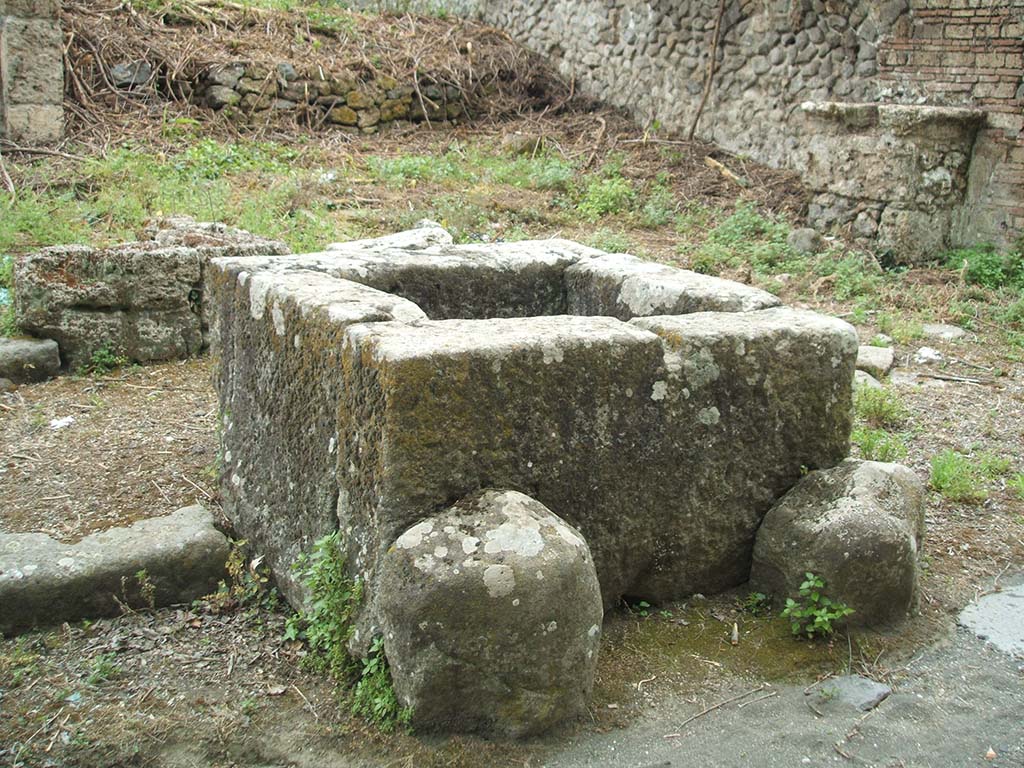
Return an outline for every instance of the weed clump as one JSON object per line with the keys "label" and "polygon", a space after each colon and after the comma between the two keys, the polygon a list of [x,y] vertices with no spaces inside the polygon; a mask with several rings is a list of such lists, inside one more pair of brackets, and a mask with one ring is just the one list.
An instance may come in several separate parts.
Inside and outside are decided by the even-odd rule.
{"label": "weed clump", "polygon": [[394,691],[382,637],[373,638],[367,657],[359,663],[349,655],[348,644],[354,630],[354,619],[362,598],[362,583],[348,575],[339,532],[334,532],[316,541],[311,552],[296,563],[295,568],[309,593],[308,606],[303,612],[290,618],[286,625],[285,639],[305,641],[311,653],[303,661],[310,668],[327,674],[338,682],[351,687],[349,706],[353,714],[365,718],[386,733],[398,725],[407,725],[411,718],[411,711],[400,706]]}
{"label": "weed clump", "polygon": [[854,392],[854,407],[857,417],[870,426],[876,428],[889,428],[898,427],[904,423],[909,416],[909,412],[897,394],[888,389],[872,387],[860,386]]}
{"label": "weed clump", "polygon": [[947,450],[932,457],[930,486],[950,501],[979,502],[988,498],[988,491],[985,486],[987,481],[993,480],[1009,471],[1011,460],[989,453],[980,453],[973,458],[953,450]]}

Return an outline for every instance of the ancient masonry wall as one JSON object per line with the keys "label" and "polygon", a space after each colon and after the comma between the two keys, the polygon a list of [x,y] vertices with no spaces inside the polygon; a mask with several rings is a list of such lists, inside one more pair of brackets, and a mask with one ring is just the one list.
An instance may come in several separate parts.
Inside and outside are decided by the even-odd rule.
{"label": "ancient masonry wall", "polygon": [[33,143],[55,141],[61,137],[63,130],[63,41],[59,18],[60,0],[0,0],[0,138],[18,142]]}
{"label": "ancient masonry wall", "polygon": [[[768,164],[802,170],[817,161],[808,148],[822,121],[809,119],[800,105],[808,101],[973,107],[982,111],[980,130],[967,130],[963,114],[953,118],[970,162],[961,162],[943,124],[944,113],[929,116],[931,127],[900,150],[897,160],[910,158],[922,174],[935,170],[930,140],[939,134],[946,168],[937,175],[951,178],[937,198],[917,202],[920,218],[938,210],[945,231],[943,245],[988,241],[1007,246],[1024,233],[1024,85],[1024,0],[725,0],[714,84],[696,135]],[[631,111],[640,121],[688,131],[700,102],[715,30],[718,0],[558,0],[498,0],[476,3],[476,14],[534,49],[557,60],[564,75],[574,78],[579,89]],[[880,223],[887,202],[869,188],[848,199],[831,187],[812,188],[811,220],[823,226],[853,227],[856,221],[866,236]],[[837,135],[837,151],[843,152],[848,123],[829,129]],[[886,142],[885,120],[875,134]]]}

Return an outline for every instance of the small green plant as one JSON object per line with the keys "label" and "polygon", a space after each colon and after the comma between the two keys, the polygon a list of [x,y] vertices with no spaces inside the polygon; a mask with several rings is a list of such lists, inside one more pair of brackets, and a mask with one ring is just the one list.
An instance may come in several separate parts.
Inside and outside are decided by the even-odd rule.
{"label": "small green plant", "polygon": [[947,450],[931,458],[931,487],[945,497],[953,501],[976,502],[985,500],[988,494],[983,485],[983,477],[980,464],[975,464],[968,456],[952,450]]}
{"label": "small green plant", "polygon": [[269,586],[270,577],[269,570],[260,556],[249,559],[247,539],[237,540],[229,539],[230,548],[226,568],[230,580],[220,582],[217,592],[205,597],[196,603],[215,613],[222,613],[238,608],[274,610],[278,604],[278,594],[275,588]]}
{"label": "small green plant", "polygon": [[651,604],[647,601],[641,600],[634,603],[627,604],[630,612],[638,615],[643,618],[647,618],[651,614],[652,608]]}
{"label": "small green plant", "polygon": [[904,423],[909,416],[909,412],[896,393],[890,389],[865,386],[858,386],[854,393],[854,409],[858,418],[870,426],[877,428],[889,428],[898,427]]}
{"label": "small green plant", "polygon": [[902,435],[892,434],[884,430],[865,427],[858,427],[851,433],[851,441],[859,448],[862,458],[873,461],[890,462],[898,461],[908,456],[908,447],[905,439]]}
{"label": "small green plant", "polygon": [[595,221],[606,215],[623,212],[631,207],[636,197],[636,193],[629,181],[620,176],[603,177],[592,178],[587,182],[577,206],[578,211],[587,219]]}
{"label": "small green plant", "polygon": [[337,680],[347,679],[353,671],[354,665],[346,647],[353,631],[353,619],[362,597],[362,584],[348,576],[339,533],[335,532],[316,540],[310,554],[301,557],[294,566],[310,596],[306,610],[300,616],[292,617],[286,625],[286,639],[304,639],[311,652],[305,663],[315,670],[328,673]]}
{"label": "small green plant", "polygon": [[412,712],[407,708],[400,707],[394,691],[387,659],[384,652],[383,637],[378,636],[374,639],[367,657],[363,660],[359,679],[353,691],[351,705],[353,714],[364,717],[384,732],[390,732],[397,725],[408,725]]}
{"label": "small green plant", "polygon": [[742,606],[742,610],[750,615],[757,616],[763,615],[769,611],[770,607],[770,601],[767,595],[761,592],[750,592],[743,601]]}
{"label": "small green plant", "polygon": [[93,351],[88,364],[84,365],[83,373],[95,376],[104,376],[116,369],[127,365],[130,361],[126,356],[115,353],[112,344],[105,343]]}
{"label": "small green plant", "polygon": [[348,644],[354,629],[353,620],[362,596],[362,582],[349,578],[339,531],[316,540],[311,553],[300,558],[294,566],[310,595],[307,608],[302,614],[291,617],[286,624],[285,638],[291,640],[305,640],[311,652],[303,662],[311,668],[327,674],[339,682],[356,681],[349,703],[353,714],[364,717],[385,732],[410,722],[411,711],[400,707],[394,692],[382,637],[373,640],[366,658],[359,664],[348,654]]}
{"label": "small green plant", "polygon": [[677,206],[674,194],[666,184],[657,183],[651,189],[639,211],[639,224],[645,228],[654,229],[669,224],[675,218]]}
{"label": "small green plant", "polygon": [[855,612],[843,603],[829,598],[824,591],[826,587],[825,580],[808,571],[799,588],[799,599],[787,598],[786,605],[781,614],[790,621],[792,633],[797,636],[805,636],[809,638],[831,635],[834,631],[835,623]]}
{"label": "small green plant", "polygon": [[0,688],[16,688],[23,684],[27,678],[35,677],[39,671],[38,663],[40,656],[32,647],[32,643],[26,636],[18,638],[10,649],[0,653]]}
{"label": "small green plant", "polygon": [[904,344],[923,337],[923,324],[917,321],[889,313],[880,313],[877,317],[877,321],[880,332],[889,336],[897,343]]}
{"label": "small green plant", "polygon": [[156,596],[156,587],[146,569],[141,569],[135,573],[135,579],[139,589],[140,594],[146,604],[151,610],[155,608]]}
{"label": "small green plant", "polygon": [[596,231],[585,239],[585,244],[591,247],[611,253],[635,253],[630,238],[623,232],[616,232],[603,228]]}
{"label": "small green plant", "polygon": [[664,620],[668,621],[673,619],[674,615],[672,611],[667,609],[662,609],[658,611],[658,616]]}
{"label": "small green plant", "polygon": [[1024,500],[1024,472],[1016,474],[1008,480],[1007,485],[1008,489],[1019,499]]}
{"label": "small green plant", "polygon": [[113,652],[99,656],[93,660],[88,676],[86,678],[86,684],[94,686],[106,682],[116,677],[120,674],[120,668],[115,662],[116,656]]}
{"label": "small green plant", "polygon": [[869,345],[874,347],[887,348],[891,346],[891,341],[885,336],[880,334],[875,336],[869,341]]}

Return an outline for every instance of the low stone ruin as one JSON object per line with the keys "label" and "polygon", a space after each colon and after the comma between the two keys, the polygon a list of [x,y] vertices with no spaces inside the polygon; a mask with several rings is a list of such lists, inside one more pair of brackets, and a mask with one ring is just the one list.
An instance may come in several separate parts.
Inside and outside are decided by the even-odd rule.
{"label": "low stone ruin", "polygon": [[331,246],[325,252],[293,256],[214,259],[208,269],[219,371],[225,509],[239,532],[264,556],[289,602],[300,606],[305,596],[291,564],[320,537],[341,529],[351,574],[363,580],[364,593],[351,650],[362,654],[382,634],[397,693],[418,726],[533,734],[582,709],[593,677],[601,610],[626,596],[660,602],[727,589],[748,581],[757,531],[766,512],[809,470],[836,466],[848,455],[856,336],[848,323],[780,305],[778,298],[755,288],[556,240],[458,247],[436,224],[394,236]]}
{"label": "low stone ruin", "polygon": [[374,133],[382,127],[399,122],[443,122],[456,120],[465,114],[465,100],[463,92],[454,86],[401,83],[394,78],[384,75],[369,80],[351,71],[325,71],[323,62],[296,66],[286,61],[274,66],[240,61],[212,66],[194,83],[178,83],[178,87],[190,89],[193,101],[217,110],[224,110],[236,120],[246,120],[269,111],[300,114],[312,127],[327,124],[355,132]]}
{"label": "low stone ruin", "polygon": [[138,363],[172,360],[197,355],[208,346],[208,322],[204,309],[204,272],[211,257],[289,253],[286,245],[215,223],[199,223],[184,217],[156,220],[145,230],[143,240],[102,249],[76,245],[52,247],[14,260],[14,306],[16,321],[21,330],[35,337],[56,340],[64,367],[77,368],[88,363],[100,348]]}

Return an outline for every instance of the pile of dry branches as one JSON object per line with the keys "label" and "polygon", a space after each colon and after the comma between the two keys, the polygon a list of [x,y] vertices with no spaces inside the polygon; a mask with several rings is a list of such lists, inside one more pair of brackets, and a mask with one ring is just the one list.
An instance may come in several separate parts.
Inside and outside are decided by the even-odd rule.
{"label": "pile of dry branches", "polygon": [[[174,0],[161,7],[134,7],[130,1],[106,6],[86,0],[72,0],[64,4],[66,102],[72,134],[109,133],[145,119],[165,120],[168,107],[197,119],[215,121],[213,113],[190,104],[193,82],[212,65],[232,62],[313,64],[325,74],[349,71],[368,80],[385,74],[401,82],[453,86],[463,93],[464,100],[476,114],[500,115],[563,106],[571,96],[570,89],[544,59],[522,48],[502,32],[475,22],[410,15],[364,14],[337,9],[268,10],[223,0]],[[134,78],[126,84],[114,74],[127,68]]]}

